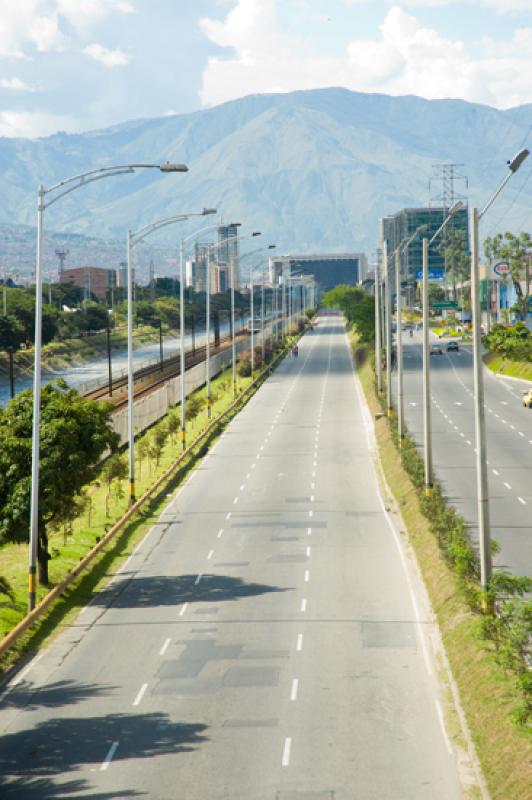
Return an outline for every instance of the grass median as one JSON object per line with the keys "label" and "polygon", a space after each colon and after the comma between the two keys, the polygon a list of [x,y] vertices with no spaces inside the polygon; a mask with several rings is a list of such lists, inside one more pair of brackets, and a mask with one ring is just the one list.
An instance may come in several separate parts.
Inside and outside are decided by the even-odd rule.
{"label": "grass median", "polygon": [[[530,730],[516,727],[512,718],[513,710],[523,700],[513,676],[503,668],[497,660],[494,646],[482,637],[482,616],[472,612],[464,596],[462,583],[443,558],[426,516],[422,512],[416,489],[403,466],[386,417],[381,415],[374,424],[383,472],[400,510],[436,615],[442,638],[471,734],[493,800],[530,800],[530,766],[531,744]],[[382,411],[375,391],[372,364],[353,338],[360,377],[368,405],[374,417]]]}
{"label": "grass median", "polygon": [[532,362],[524,361],[516,361],[506,358],[499,353],[490,352],[484,357],[484,361],[487,367],[494,373],[522,379],[532,382]]}

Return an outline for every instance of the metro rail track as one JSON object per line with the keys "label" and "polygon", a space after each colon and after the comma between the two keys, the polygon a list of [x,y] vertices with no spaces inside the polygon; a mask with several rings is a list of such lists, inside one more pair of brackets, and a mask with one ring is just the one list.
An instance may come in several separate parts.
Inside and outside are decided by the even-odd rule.
{"label": "metro rail track", "polygon": [[[134,372],[134,398],[138,399],[149,394],[171,379],[181,374],[180,355],[179,353],[160,362],[142,368]],[[108,382],[84,394],[85,399],[104,401],[112,403],[116,412],[127,405],[128,379],[126,374],[112,381],[112,395]],[[185,369],[188,370],[205,360],[206,352],[206,345],[187,350],[185,354]],[[218,346],[211,345],[210,351],[212,356],[226,350],[231,347],[231,335],[225,335]],[[241,331],[236,334],[236,342],[249,337],[247,332]]]}

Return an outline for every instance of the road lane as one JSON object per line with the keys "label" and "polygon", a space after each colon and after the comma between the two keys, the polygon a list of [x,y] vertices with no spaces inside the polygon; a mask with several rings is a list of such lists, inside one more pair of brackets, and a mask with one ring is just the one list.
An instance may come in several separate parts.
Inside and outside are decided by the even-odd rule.
{"label": "road lane", "polygon": [[[495,378],[485,371],[485,398],[491,522],[493,535],[501,545],[501,552],[493,559],[496,566],[506,567],[518,574],[532,575],[532,412],[521,405],[519,389]],[[432,415],[434,435],[433,452],[435,472],[452,502],[468,521],[475,541],[477,537],[477,526],[473,381],[471,346],[464,345],[460,351],[431,356],[431,379]],[[408,429],[422,450],[423,434],[422,405],[422,351],[419,333],[413,339],[405,338],[405,414]]]}
{"label": "road lane", "polygon": [[299,358],[287,359],[241,413],[164,513],[125,571],[46,652],[42,660],[0,707],[0,729],[3,734],[0,772],[8,777],[1,797],[129,797],[231,800],[303,800],[332,797],[336,800],[451,800],[462,796],[456,754],[445,733],[438,689],[424,634],[432,625],[419,600],[414,604],[399,549],[380,498],[368,443],[371,439],[355,387],[347,338],[341,325],[323,318],[317,331],[302,340]]}

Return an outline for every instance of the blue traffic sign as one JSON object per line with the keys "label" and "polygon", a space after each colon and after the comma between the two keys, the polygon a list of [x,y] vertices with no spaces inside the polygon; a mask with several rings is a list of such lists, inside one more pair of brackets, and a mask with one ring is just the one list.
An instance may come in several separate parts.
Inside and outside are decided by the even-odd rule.
{"label": "blue traffic sign", "polygon": [[[428,281],[444,281],[444,267],[429,267],[428,274]],[[423,270],[419,268],[416,272],[416,281],[423,281]]]}

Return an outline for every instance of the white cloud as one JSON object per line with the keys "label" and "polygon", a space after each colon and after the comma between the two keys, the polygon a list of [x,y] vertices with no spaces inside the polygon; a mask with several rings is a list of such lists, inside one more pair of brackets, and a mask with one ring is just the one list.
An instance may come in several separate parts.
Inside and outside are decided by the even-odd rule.
{"label": "white cloud", "polygon": [[125,0],[1,0],[0,29],[0,56],[15,58],[28,58],[28,49],[34,48],[39,52],[46,52],[62,50],[71,45],[71,41],[61,29],[61,23],[66,21],[79,33],[87,33],[92,26],[114,13],[127,14],[135,11],[134,6]]}
{"label": "white cloud", "polygon": [[63,130],[71,132],[78,130],[78,126],[71,118],[38,111],[34,112],[0,111],[0,137],[12,137],[34,138],[51,135],[59,130]]}
{"label": "white cloud", "polygon": [[15,77],[10,79],[6,78],[0,78],[0,89],[4,89],[16,91],[21,91],[32,92],[36,90],[31,86],[20,79]]}
{"label": "white cloud", "polygon": [[107,68],[112,68],[116,66],[123,66],[128,64],[129,60],[128,56],[122,51],[118,49],[111,50],[102,45],[97,43],[94,43],[84,48],[85,53],[95,60],[101,63]]}
{"label": "white cloud", "polygon": [[[462,41],[446,39],[433,29],[420,26],[415,18],[395,5],[389,10],[380,28],[380,37],[373,40],[352,40],[346,51],[338,57],[323,56],[310,49],[306,41],[282,31],[276,20],[276,0],[235,0],[236,4],[222,21],[204,19],[200,21],[201,28],[211,41],[223,47],[231,48],[233,52],[225,57],[211,58],[204,69],[201,98],[204,105],[211,105],[248,94],[336,86],[342,86],[356,91],[389,93],[393,95],[416,94],[430,99],[457,98],[504,107],[532,101],[532,86],[528,77],[532,72],[532,52],[529,29],[517,31],[512,42],[499,43],[498,50],[486,45],[486,57],[476,57],[468,52]],[[497,0],[478,0],[493,3]]]}
{"label": "white cloud", "polygon": [[114,12],[129,14],[134,12],[135,8],[131,3],[118,0],[57,0],[57,10],[63,16],[77,29],[82,32],[85,32],[95,24],[101,21]]}
{"label": "white cloud", "polygon": [[[467,5],[480,8],[490,8],[499,13],[508,13],[512,14],[515,12],[532,10],[532,0],[467,0]],[[459,4],[464,5],[464,0],[403,0],[402,4],[407,6],[422,7],[439,7]],[[350,0],[343,0],[349,4]]]}

